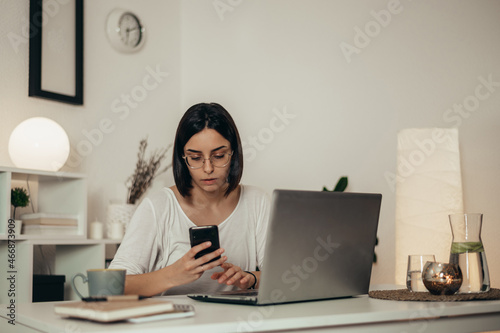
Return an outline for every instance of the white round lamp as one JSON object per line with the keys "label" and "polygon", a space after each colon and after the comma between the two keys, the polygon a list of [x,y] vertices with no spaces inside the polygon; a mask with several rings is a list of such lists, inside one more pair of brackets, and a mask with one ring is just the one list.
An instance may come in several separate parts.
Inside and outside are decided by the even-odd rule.
{"label": "white round lamp", "polygon": [[65,164],[70,152],[70,145],[68,137],[64,129],[57,123],[50,119],[42,117],[34,117],[21,122],[14,130],[11,134],[9,141],[9,154],[14,165],[20,168],[33,169],[51,171],[57,171]]}

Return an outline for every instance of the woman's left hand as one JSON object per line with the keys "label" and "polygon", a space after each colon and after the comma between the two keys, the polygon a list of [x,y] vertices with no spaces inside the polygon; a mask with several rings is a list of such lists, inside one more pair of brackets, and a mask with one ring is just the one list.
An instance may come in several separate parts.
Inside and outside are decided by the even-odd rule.
{"label": "woman's left hand", "polygon": [[247,289],[251,287],[256,282],[254,276],[244,271],[238,266],[226,262],[219,266],[225,270],[223,271],[212,274],[211,278],[219,283],[224,283],[227,285],[234,285],[241,289]]}

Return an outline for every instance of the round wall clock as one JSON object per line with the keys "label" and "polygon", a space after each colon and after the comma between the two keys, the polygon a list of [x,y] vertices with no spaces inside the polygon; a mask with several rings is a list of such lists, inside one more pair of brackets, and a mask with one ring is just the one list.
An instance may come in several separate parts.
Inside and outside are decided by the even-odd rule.
{"label": "round wall clock", "polygon": [[142,47],[145,41],[145,29],[138,17],[132,12],[121,9],[115,9],[108,15],[106,26],[107,34],[110,44],[117,50],[121,52],[128,53],[136,52],[138,50]]}

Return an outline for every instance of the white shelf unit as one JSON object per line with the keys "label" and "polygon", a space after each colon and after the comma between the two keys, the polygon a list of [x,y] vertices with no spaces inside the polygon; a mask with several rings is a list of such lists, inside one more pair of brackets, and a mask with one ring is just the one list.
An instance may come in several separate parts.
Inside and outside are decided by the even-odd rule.
{"label": "white shelf unit", "polygon": [[32,212],[30,207],[33,207],[34,212],[47,213],[68,214],[76,216],[78,221],[78,228],[75,235],[21,235],[21,238],[25,239],[81,238],[85,239],[87,235],[87,185],[85,175],[62,172],[51,172],[32,170],[9,168],[0,168],[0,238],[6,238],[8,230],[8,221],[11,216],[10,192],[13,187],[23,187],[29,192],[31,203],[24,211]]}
{"label": "white shelf unit", "polygon": [[[65,300],[76,300],[77,298],[71,287],[71,279],[76,273],[80,272],[85,274],[87,269],[96,268],[104,268],[106,246],[120,243],[114,240],[87,240],[87,184],[85,175],[62,172],[52,172],[0,167],[0,304],[9,304],[14,298],[16,303],[32,303],[34,262],[34,252],[36,246],[55,245],[54,270],[51,274],[60,275],[65,275],[66,281],[64,287]],[[77,216],[78,226],[76,235],[18,235],[9,242],[8,221],[11,216],[10,190],[15,187],[29,188],[30,198],[34,212],[69,214]],[[82,283],[81,279],[77,279],[77,287],[84,294],[88,287]],[[14,283],[15,296],[9,292],[12,287],[8,279],[11,275],[15,276]],[[14,267],[10,267],[9,256],[14,250]],[[29,210],[25,208],[24,212],[32,212],[30,204]]]}
{"label": "white shelf unit", "polygon": [[[54,275],[64,275],[66,280],[64,286],[64,295],[65,300],[77,300],[78,298],[71,288],[71,278],[77,273],[82,273],[86,274],[86,270],[92,268],[104,268],[105,242],[90,240],[80,240],[76,239],[68,240],[56,240],[34,239],[30,240],[19,240],[15,242],[15,257],[14,268],[7,267],[8,249],[8,241],[0,241],[0,260],[4,262],[3,266],[8,269],[2,269],[2,275],[0,279],[0,304],[9,304],[14,297],[9,296],[8,290],[12,290],[8,277],[13,274],[15,283],[15,303],[28,303],[32,302],[33,282],[33,261],[35,246],[42,245],[55,245],[55,266]],[[77,288],[84,294],[88,287],[82,283],[82,279],[76,279]]]}

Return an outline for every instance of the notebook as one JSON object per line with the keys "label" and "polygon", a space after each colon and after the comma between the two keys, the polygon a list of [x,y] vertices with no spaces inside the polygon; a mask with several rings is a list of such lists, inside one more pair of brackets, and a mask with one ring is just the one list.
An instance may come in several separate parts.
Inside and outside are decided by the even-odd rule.
{"label": "notebook", "polygon": [[128,322],[135,323],[142,323],[154,321],[158,321],[170,319],[175,319],[182,318],[191,317],[195,315],[195,309],[193,305],[187,304],[174,304],[174,311],[157,314],[138,317],[131,318],[127,319]]}
{"label": "notebook", "polygon": [[132,318],[157,314],[163,314],[168,312],[172,312],[176,310],[173,303],[169,301],[153,299],[147,299],[143,300],[120,301],[86,302],[82,301],[66,303],[59,303],[53,306],[56,314],[66,317],[80,318],[100,322],[110,322],[123,320]]}
{"label": "notebook", "polygon": [[381,194],[307,191],[293,190],[274,190],[272,198],[271,213],[268,228],[265,255],[261,276],[259,290],[244,290],[225,292],[214,294],[187,294],[190,298],[202,301],[258,305],[277,304],[304,301],[349,297],[368,293],[382,196]]}

